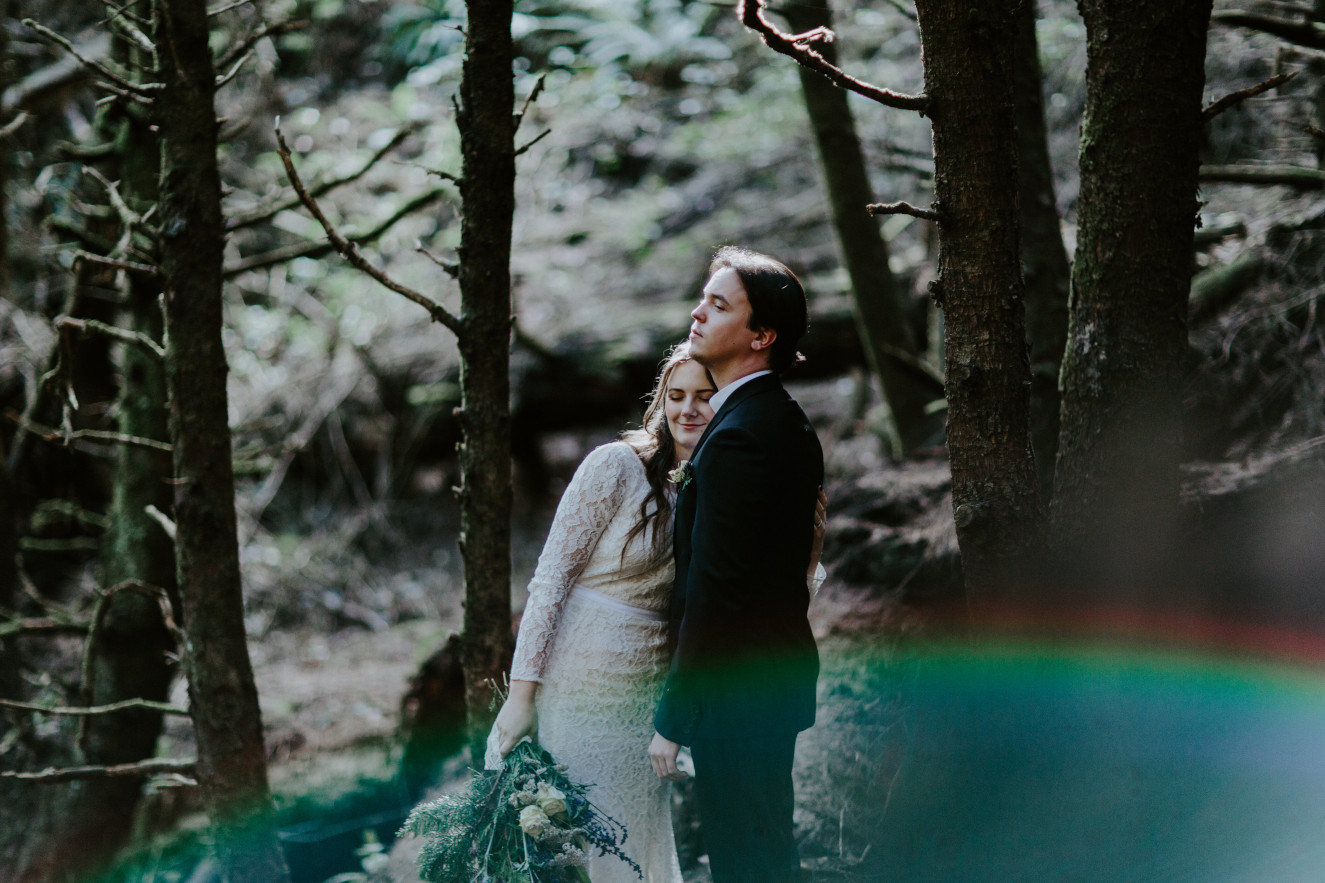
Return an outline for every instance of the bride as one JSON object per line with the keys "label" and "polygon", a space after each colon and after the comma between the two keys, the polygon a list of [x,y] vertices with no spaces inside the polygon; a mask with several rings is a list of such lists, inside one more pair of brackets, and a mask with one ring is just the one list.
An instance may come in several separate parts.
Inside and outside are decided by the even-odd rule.
{"label": "bride", "polygon": [[[584,459],[563,495],[533,577],[518,636],[508,696],[488,737],[486,765],[493,768],[526,735],[532,736],[566,767],[570,779],[592,785],[588,797],[604,812],[627,828],[623,851],[641,867],[645,883],[681,883],[670,813],[670,786],[654,774],[646,752],[654,731],[653,713],[669,661],[667,610],[674,577],[672,550],[672,506],[677,492],[668,474],[689,457],[714,413],[707,403],[717,387],[707,370],[690,358],[688,343],[681,343],[666,358],[648,403],[642,429],[623,433],[622,440],[598,447]],[[612,855],[590,858],[588,870],[593,883],[638,880],[630,866]]]}

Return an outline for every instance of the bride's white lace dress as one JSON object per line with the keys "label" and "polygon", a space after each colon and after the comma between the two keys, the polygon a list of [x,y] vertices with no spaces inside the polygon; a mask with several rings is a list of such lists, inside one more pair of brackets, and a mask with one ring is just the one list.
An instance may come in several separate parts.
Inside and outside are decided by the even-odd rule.
{"label": "bride's white lace dress", "polygon": [[[674,575],[670,520],[660,528],[666,532],[662,555],[654,555],[650,529],[626,542],[650,488],[642,464],[632,448],[620,441],[595,448],[581,464],[561,500],[530,586],[510,677],[537,682],[538,741],[567,766],[571,779],[594,786],[587,795],[600,809],[628,828],[623,851],[642,867],[645,883],[681,883],[670,815],[670,785],[656,778],[646,752],[654,732],[652,717],[668,663],[666,614]],[[593,857],[589,869],[592,883],[613,883],[638,880],[631,868],[615,856]],[[491,738],[488,762],[494,759]]]}

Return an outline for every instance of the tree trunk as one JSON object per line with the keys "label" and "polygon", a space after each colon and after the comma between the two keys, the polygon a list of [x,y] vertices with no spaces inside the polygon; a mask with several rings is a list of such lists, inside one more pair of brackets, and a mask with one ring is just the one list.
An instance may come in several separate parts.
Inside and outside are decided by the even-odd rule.
{"label": "tree trunk", "polygon": [[1054,532],[1078,579],[1119,588],[1141,589],[1161,581],[1175,541],[1182,414],[1180,388],[1187,343],[1187,304],[1190,282],[1202,118],[1203,65],[1211,0],[1181,0],[1148,6],[1143,13],[1105,0],[1079,0],[1087,31],[1087,94],[1081,141],[1081,189],[1068,344],[1063,371],[1062,422],[1053,506]]}
{"label": "tree trunk", "polygon": [[939,215],[939,251],[934,296],[944,312],[949,455],[952,473],[954,514],[969,600],[990,600],[1015,581],[1038,524],[1038,497],[1028,427],[1030,369],[1026,353],[1020,256],[1016,141],[1012,74],[1013,0],[971,6],[934,0],[917,2],[935,161],[935,208]]}
{"label": "tree trunk", "polygon": [[[105,590],[133,579],[175,595],[174,542],[146,512],[149,505],[167,513],[171,507],[171,455],[139,446],[122,445],[117,452],[108,527],[102,550],[102,585]],[[134,698],[166,701],[173,675],[169,657],[176,649],[156,599],[132,590],[111,595],[103,625],[90,647],[84,670],[90,681],[82,686],[88,704],[103,705]],[[70,826],[84,870],[91,870],[111,859],[130,839],[142,782],[134,778],[107,778],[81,783],[70,811]],[[118,433],[165,442],[169,438],[165,369],[160,359],[138,347],[126,346],[122,358],[120,395],[115,410]],[[108,765],[136,762],[154,756],[163,716],[151,710],[129,710],[84,719],[78,741],[86,763]],[[121,193],[132,208],[143,213],[157,202],[160,147],[145,121],[125,114],[115,131],[103,133],[104,140],[125,145],[109,178],[121,181]],[[160,286],[136,274],[129,277],[120,325],[158,341],[163,338],[163,321],[158,301]],[[151,60],[141,57],[130,60],[127,70]],[[111,51],[125,53],[120,44]]]}
{"label": "tree trunk", "polygon": [[512,494],[510,458],[509,355],[511,333],[510,256],[515,171],[512,19],[512,0],[470,0],[458,117],[462,155],[461,196],[463,208],[458,277],[462,295],[460,347],[463,441],[460,448],[462,478],[460,543],[465,579],[463,655],[472,757],[481,759],[485,735],[492,721],[493,683],[500,684],[512,657],[510,533]]}
{"label": "tree trunk", "polygon": [[[888,245],[878,227],[878,221],[864,209],[874,198],[846,92],[822,75],[803,66],[798,66],[804,98],[816,141],[839,244],[852,286],[853,305],[862,346],[890,409],[895,435],[892,448],[901,455],[933,441],[939,434],[936,418],[926,415],[925,408],[935,397],[933,388],[919,380],[897,355],[915,360],[920,353],[904,312],[902,297],[889,265]],[[799,4],[789,4],[780,10],[796,33],[832,25],[832,15],[827,0],[808,0]],[[817,49],[830,64],[837,64],[834,43],[819,43]]]}
{"label": "tree trunk", "polygon": [[286,881],[290,877],[276,838],[274,812],[269,792],[260,713],[245,636],[226,393],[226,364],[222,341],[222,248],[224,239],[220,180],[216,161],[218,124],[214,109],[215,78],[208,43],[208,21],[205,0],[158,0],[155,11],[155,37],[164,88],[154,98],[161,145],[160,220],[163,270],[166,278],[167,369],[174,468],[178,574],[187,647],[184,654],[198,755],[198,775],[212,823],[217,852],[229,881]]}
{"label": "tree trunk", "polygon": [[1013,50],[1014,95],[1018,142],[1023,268],[1026,288],[1025,307],[1031,374],[1030,431],[1040,486],[1046,497],[1051,489],[1059,432],[1059,373],[1066,342],[1070,267],[1063,241],[1054,192],[1043,103],[1043,82],[1035,30],[1036,0],[1024,0],[1014,6],[1016,32]]}

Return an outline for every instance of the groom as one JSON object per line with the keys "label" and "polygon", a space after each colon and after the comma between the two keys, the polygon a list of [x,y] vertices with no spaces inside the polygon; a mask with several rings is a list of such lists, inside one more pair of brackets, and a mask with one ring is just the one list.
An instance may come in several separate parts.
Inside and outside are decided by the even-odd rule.
{"label": "groom", "polygon": [[822,451],[812,426],[776,375],[799,359],[796,348],[807,327],[806,299],[798,278],[779,261],[741,248],[725,247],[716,252],[689,336],[692,356],[710,371],[719,389],[709,402],[716,412],[677,481],[674,552],[677,572],[669,619],[673,651],[670,671],[654,718],[656,732],[649,750],[655,772],[663,779],[681,779],[675,760],[680,745],[690,745],[702,827],[715,883],[794,881],[800,868],[792,831],[792,763],[797,733],[814,723],[818,654],[807,619],[807,567],[810,560],[815,505],[823,474]]}

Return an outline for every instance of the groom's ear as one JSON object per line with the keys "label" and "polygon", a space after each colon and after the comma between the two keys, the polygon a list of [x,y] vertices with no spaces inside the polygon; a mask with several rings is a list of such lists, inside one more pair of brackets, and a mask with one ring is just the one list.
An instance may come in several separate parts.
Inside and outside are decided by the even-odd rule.
{"label": "groom's ear", "polygon": [[751,344],[753,351],[762,352],[771,347],[777,336],[777,330],[770,328],[762,328],[757,331],[756,336]]}

